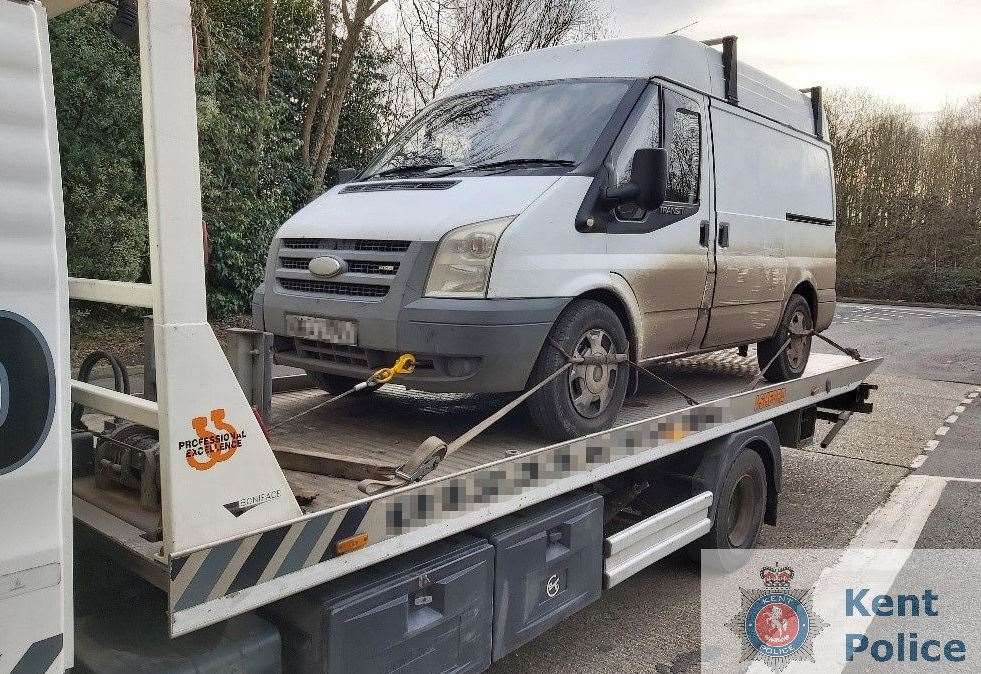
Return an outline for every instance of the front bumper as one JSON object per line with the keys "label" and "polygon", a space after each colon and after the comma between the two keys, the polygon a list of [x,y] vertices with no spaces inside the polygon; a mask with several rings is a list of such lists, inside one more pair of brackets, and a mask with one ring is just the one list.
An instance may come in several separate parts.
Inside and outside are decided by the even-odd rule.
{"label": "front bumper", "polygon": [[[275,292],[256,296],[253,307],[262,324],[255,326],[277,335],[274,362],[309,370],[362,379],[378,368],[389,365],[402,353],[413,353],[417,359],[417,368],[413,374],[402,377],[399,381],[410,388],[436,392],[506,392],[523,390],[540,351],[555,320],[571,298],[497,299],[466,299],[416,298],[389,315],[382,302],[364,303],[300,297]],[[339,346],[285,337],[285,317],[287,313],[355,320],[358,324],[358,347]]]}

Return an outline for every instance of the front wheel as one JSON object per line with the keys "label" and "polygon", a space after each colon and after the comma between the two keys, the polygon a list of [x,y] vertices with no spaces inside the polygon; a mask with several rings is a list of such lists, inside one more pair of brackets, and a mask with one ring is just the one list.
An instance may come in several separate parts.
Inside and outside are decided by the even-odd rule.
{"label": "front wheel", "polygon": [[[622,408],[629,381],[629,367],[625,362],[600,365],[576,365],[554,379],[528,399],[527,408],[534,423],[551,439],[566,440],[609,428]],[[566,357],[554,346],[571,355],[609,356],[628,353],[628,341],[624,327],[614,311],[604,304],[593,300],[575,300],[563,311],[550,332],[550,341],[546,342],[533,370],[529,385],[539,382],[566,364]]]}

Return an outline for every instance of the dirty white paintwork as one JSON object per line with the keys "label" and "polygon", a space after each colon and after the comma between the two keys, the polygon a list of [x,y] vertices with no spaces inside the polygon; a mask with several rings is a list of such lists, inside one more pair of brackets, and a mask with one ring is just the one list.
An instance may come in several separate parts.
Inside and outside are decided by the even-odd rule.
{"label": "dirty white paintwork", "polygon": [[752,340],[774,330],[789,294],[800,281],[809,281],[817,292],[834,289],[835,247],[835,227],[787,220],[788,212],[830,220],[835,218],[830,148],[825,144],[724,103],[713,102],[711,118],[715,153],[717,221],[729,223],[729,246],[716,248],[717,272],[713,313],[705,345],[712,346]]}

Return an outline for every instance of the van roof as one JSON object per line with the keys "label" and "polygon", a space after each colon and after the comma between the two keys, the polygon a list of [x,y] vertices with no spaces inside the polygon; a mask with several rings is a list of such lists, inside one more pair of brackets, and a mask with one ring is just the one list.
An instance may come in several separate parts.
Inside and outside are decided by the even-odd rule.
{"label": "van roof", "polygon": [[[663,77],[720,99],[725,99],[725,83],[721,51],[686,37],[670,35],[658,37],[607,40],[565,45],[521,53],[490,62],[466,73],[449,88],[447,95],[455,95],[472,91],[516,84],[565,79],[608,77],[638,78]],[[740,61],[737,70],[739,106],[811,135],[815,135],[815,120],[810,98],[800,91]]]}

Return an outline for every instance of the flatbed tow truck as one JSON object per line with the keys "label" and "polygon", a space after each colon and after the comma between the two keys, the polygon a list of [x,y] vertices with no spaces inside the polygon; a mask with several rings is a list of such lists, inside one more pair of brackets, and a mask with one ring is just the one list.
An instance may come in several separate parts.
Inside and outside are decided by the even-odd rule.
{"label": "flatbed tow truck", "polygon": [[[657,380],[642,381],[611,430],[548,446],[514,412],[422,468],[410,458],[434,436],[452,440],[511,401],[512,397],[416,393],[390,383],[368,399],[350,396],[325,406],[329,394],[272,378],[267,334],[236,332],[227,358],[206,318],[190,11],[186,0],[139,1],[138,18],[144,116],[151,278],[147,284],[68,278],[56,124],[46,25],[48,16],[70,9],[79,2],[0,0],[0,203],[0,248],[0,510],[0,672],[115,671],[138,665],[153,671],[404,671],[480,671],[650,564],[681,548],[752,546],[763,520],[774,525],[781,482],[780,447],[810,443],[817,418],[835,421],[832,434],[855,412],[870,412],[868,377],[881,360],[854,354],[813,354],[802,378],[777,384],[761,383],[755,362],[733,350],[656,365]],[[69,379],[68,298],[143,308],[153,313],[148,345],[153,364],[142,396]],[[73,527],[80,540],[95,541],[108,558],[154,587],[144,606],[92,611],[77,606],[73,588],[86,588],[90,576],[75,578]],[[151,628],[125,644],[119,614],[133,630],[132,610],[158,611],[163,643]],[[69,414],[72,403],[98,413],[92,429]],[[392,477],[394,468],[402,478],[379,490],[359,489],[365,479]]]}

